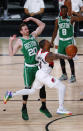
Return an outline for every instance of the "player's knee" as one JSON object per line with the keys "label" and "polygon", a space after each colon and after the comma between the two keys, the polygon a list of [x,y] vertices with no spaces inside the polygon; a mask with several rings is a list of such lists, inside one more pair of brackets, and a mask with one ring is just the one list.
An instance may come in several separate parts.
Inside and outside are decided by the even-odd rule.
{"label": "player's knee", "polygon": [[66,86],[61,82],[60,81],[59,85],[58,85],[61,90],[65,90],[66,88]]}
{"label": "player's knee", "polygon": [[61,90],[64,92],[66,88],[66,87],[63,83],[61,86]]}

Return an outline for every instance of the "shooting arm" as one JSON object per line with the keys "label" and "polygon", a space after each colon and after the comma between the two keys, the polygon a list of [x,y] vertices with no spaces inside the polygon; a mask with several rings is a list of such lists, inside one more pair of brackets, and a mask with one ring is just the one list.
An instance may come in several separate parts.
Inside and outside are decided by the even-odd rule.
{"label": "shooting arm", "polygon": [[51,52],[49,53],[47,54],[49,55],[47,55],[45,60],[47,60],[45,61],[49,63],[52,62],[57,59],[70,59],[70,57],[65,55],[59,54],[55,54]]}

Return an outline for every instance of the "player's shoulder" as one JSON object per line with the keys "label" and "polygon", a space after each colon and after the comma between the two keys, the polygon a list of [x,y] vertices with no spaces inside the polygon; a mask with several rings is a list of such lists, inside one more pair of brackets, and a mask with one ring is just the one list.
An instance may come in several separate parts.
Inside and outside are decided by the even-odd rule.
{"label": "player's shoulder", "polygon": [[55,18],[55,24],[58,23],[59,19],[59,16]]}
{"label": "player's shoulder", "polygon": [[17,42],[22,42],[22,38],[20,37],[21,38],[17,38]]}
{"label": "player's shoulder", "polygon": [[58,16],[57,15],[56,20],[60,19],[60,16]]}

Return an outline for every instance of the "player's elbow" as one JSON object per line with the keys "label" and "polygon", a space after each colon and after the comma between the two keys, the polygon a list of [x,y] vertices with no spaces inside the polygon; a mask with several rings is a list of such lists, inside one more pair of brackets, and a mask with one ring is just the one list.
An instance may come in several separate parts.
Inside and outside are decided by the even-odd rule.
{"label": "player's elbow", "polygon": [[35,89],[33,88],[30,89],[30,93],[32,96],[35,92]]}
{"label": "player's elbow", "polygon": [[44,30],[45,26],[45,22],[44,24],[43,22],[41,28],[42,26],[42,30]]}
{"label": "player's elbow", "polygon": [[39,34],[41,34],[45,27],[45,23],[42,22],[42,23],[39,29]]}

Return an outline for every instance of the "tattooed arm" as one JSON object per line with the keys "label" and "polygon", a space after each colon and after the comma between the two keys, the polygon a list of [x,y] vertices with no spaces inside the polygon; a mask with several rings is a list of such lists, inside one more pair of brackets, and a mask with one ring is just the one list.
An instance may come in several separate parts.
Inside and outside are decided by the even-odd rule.
{"label": "tattooed arm", "polygon": [[49,53],[47,54],[49,55],[47,55],[45,60],[47,60],[45,61],[49,63],[52,62],[57,59],[71,59],[71,57],[66,55],[59,54],[55,54],[51,52]]}

